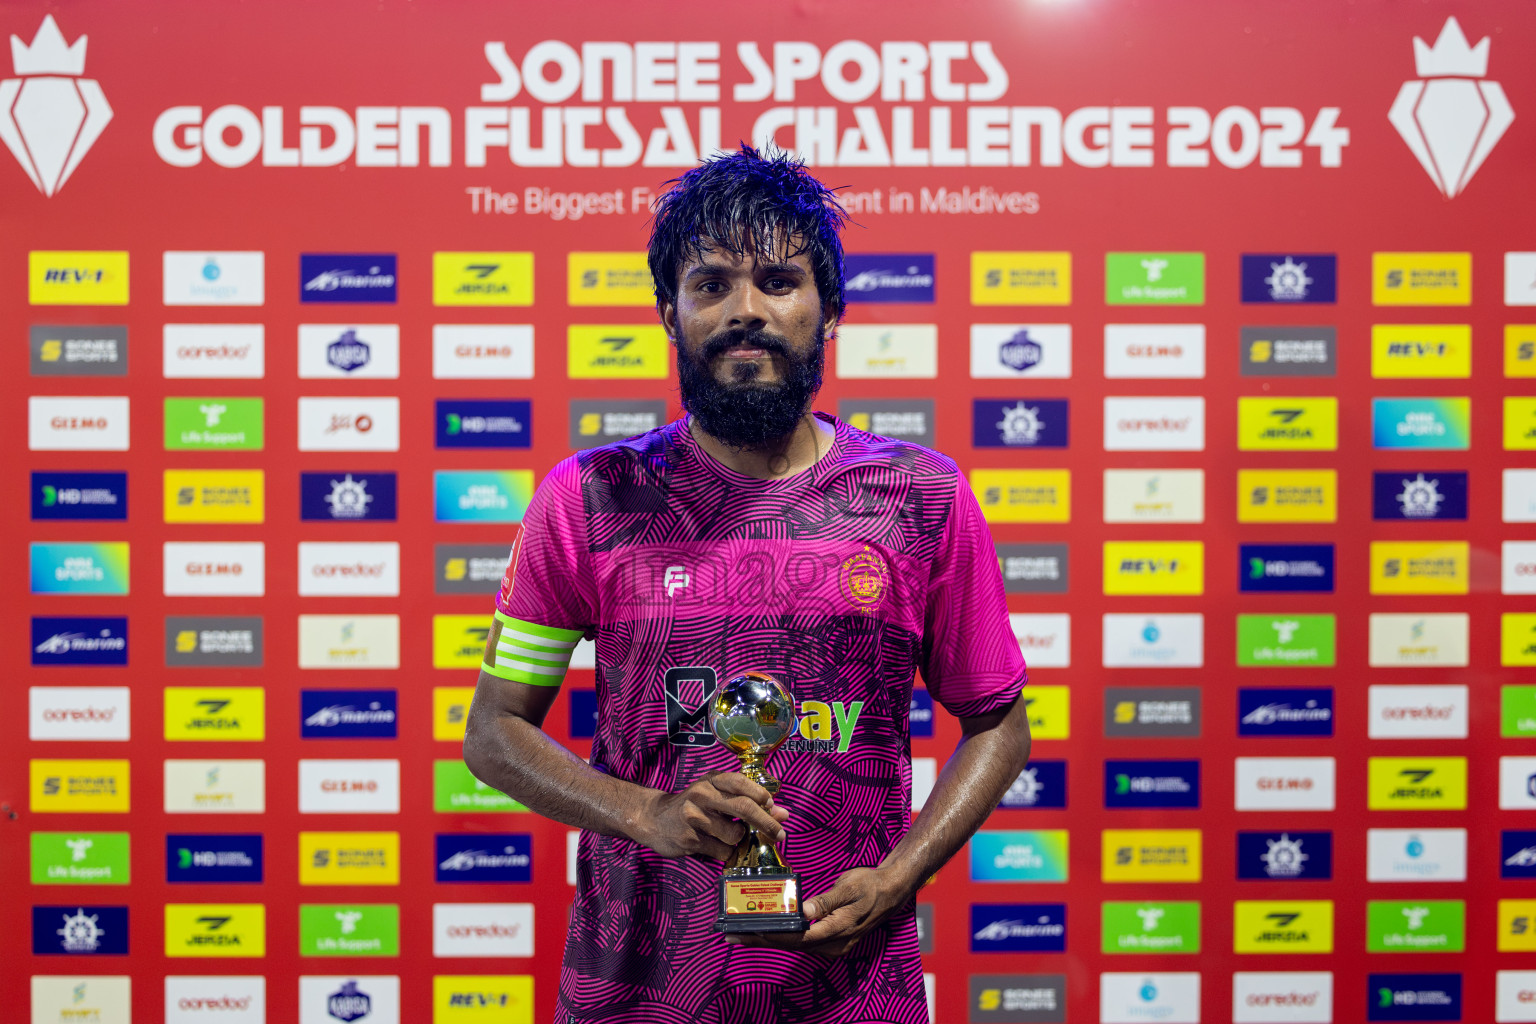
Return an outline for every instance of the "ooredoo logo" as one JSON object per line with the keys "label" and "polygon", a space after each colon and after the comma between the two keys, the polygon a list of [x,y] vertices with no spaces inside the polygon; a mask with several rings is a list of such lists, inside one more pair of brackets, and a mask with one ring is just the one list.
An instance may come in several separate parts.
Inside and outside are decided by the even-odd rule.
{"label": "ooredoo logo", "polygon": [[82,35],[69,46],[52,16],[45,15],[29,47],[18,35],[10,36],[15,77],[0,82],[0,137],[38,189],[51,198],[64,185],[114,115],[98,82],[84,76],[88,36]]}
{"label": "ooredoo logo", "polygon": [[533,929],[534,909],[532,904],[522,903],[488,904],[433,904],[433,956],[438,957],[531,957],[534,953]]}
{"label": "ooredoo logo", "polygon": [[323,543],[301,542],[299,546],[299,592],[301,596],[399,596],[399,544],[394,542],[360,543]]}

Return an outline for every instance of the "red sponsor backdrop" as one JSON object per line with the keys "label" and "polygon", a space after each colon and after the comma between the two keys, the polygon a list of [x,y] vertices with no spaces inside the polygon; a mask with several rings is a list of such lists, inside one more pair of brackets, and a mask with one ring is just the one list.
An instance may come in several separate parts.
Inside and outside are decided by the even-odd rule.
{"label": "red sponsor backdrop", "polygon": [[[64,185],[47,197],[8,159],[0,159],[0,305],[8,311],[4,388],[10,500],[0,505],[7,560],[20,568],[31,540],[128,540],[133,554],[129,597],[30,596],[17,571],[1,596],[10,712],[0,724],[0,795],[18,815],[3,822],[1,950],[14,1007],[29,974],[131,974],[135,1021],[160,1019],[165,974],[265,974],[270,1020],[293,1020],[299,974],[399,974],[404,1019],[429,1020],[433,974],[533,974],[537,1020],[552,1015],[568,899],[565,827],[538,819],[432,813],[431,761],[457,756],[457,745],[432,741],[432,687],[472,684],[474,672],[433,669],[432,615],[489,612],[489,598],[433,595],[434,543],[506,543],[509,527],[433,521],[433,469],[545,469],[567,453],[569,400],[677,397],[670,381],[567,379],[566,325],[648,323],[649,310],[568,306],[566,253],[643,248],[647,216],[632,198],[679,171],[637,160],[609,119],[587,131],[598,167],[569,147],[544,166],[516,165],[503,144],[474,167],[466,153],[469,107],[547,107],[524,91],[509,98],[486,44],[500,41],[514,66],[541,41],[718,42],[718,100],[618,98],[605,68],[599,96],[562,99],[552,107],[620,108],[642,138],[679,116],[696,131],[718,109],[722,142],[744,138],[771,107],[797,108],[785,120],[836,117],[836,139],[867,106],[889,131],[908,106],[927,145],[931,106],[952,107],[956,156],[946,166],[864,166],[823,158],[826,182],[885,199],[861,208],[845,239],[850,252],[935,254],[934,303],[853,306],[848,323],[937,323],[935,380],[838,380],[830,365],[820,408],[847,398],[935,398],[935,445],[966,468],[1070,468],[1073,488],[1070,523],[996,525],[997,541],[1070,543],[1071,587],[1065,595],[1009,597],[1012,611],[1071,613],[1072,664],[1031,678],[1073,688],[1070,739],[1036,741],[1035,756],[1069,760],[1068,810],[998,811],[987,827],[1070,829],[1070,884],[971,883],[963,852],[922,896],[935,905],[937,1020],[966,1021],[969,974],[1066,974],[1069,1020],[1096,1020],[1100,971],[1201,971],[1203,1020],[1228,1019],[1233,971],[1333,970],[1337,1020],[1362,1019],[1370,971],[1445,971],[1465,976],[1465,1020],[1492,1020],[1495,970],[1528,966],[1528,957],[1495,951],[1495,900],[1529,894],[1528,886],[1500,879],[1499,829],[1531,827],[1530,813],[1498,809],[1498,759],[1529,745],[1499,736],[1499,688],[1522,673],[1499,665],[1499,613],[1523,607],[1499,592],[1499,542],[1531,535],[1500,520],[1500,470],[1530,461],[1501,447],[1501,396],[1529,391],[1501,374],[1504,325],[1531,318],[1502,304],[1504,252],[1534,248],[1528,197],[1536,80],[1524,58],[1536,37],[1536,10],[1524,4],[988,2],[960,7],[859,3],[730,9],[690,1],[667,5],[185,4],[5,4],[0,29],[29,41],[50,12],[69,42],[89,36],[84,76],[99,82],[114,115]],[[156,118],[171,107],[282,108],[292,149],[301,107],[439,106],[452,122],[445,166],[293,166],[170,165],[155,145]],[[1501,83],[1516,119],[1460,194],[1446,199],[1386,116],[1403,82],[1416,78],[1413,37],[1432,41],[1455,14],[1470,40],[1492,39],[1486,79]],[[840,100],[786,64],[777,95],[755,97],[744,41],[772,62],[776,42],[808,42],[818,54],[843,41],[985,41],[1007,84],[970,48],[952,75],[972,90],[947,101],[930,73],[924,98]],[[964,150],[969,106],[1093,108],[1151,107],[1148,138],[1099,167],[1094,131],[1057,166],[981,166]],[[1295,108],[1309,127],[1330,107],[1349,137],[1326,167],[1323,147],[1294,144],[1300,166],[1169,165],[1169,108]],[[90,745],[28,740],[23,691],[33,684],[129,685],[134,699],[131,743]],[[267,813],[253,818],[162,814],[160,762],[169,757],[266,759]],[[400,379],[366,382],[299,380],[294,352],[297,324],[349,320],[400,325]],[[402,767],[399,815],[299,817],[296,761],[301,757],[398,757]],[[299,395],[399,395],[401,450],[388,453],[299,453],[293,412]],[[294,551],[301,540],[400,540],[400,598],[298,598]],[[161,740],[161,689],[166,685],[258,685],[266,688],[266,739],[252,745]],[[1099,624],[1103,612],[1204,612],[1205,667],[1185,670],[1100,669]],[[267,590],[262,598],[162,597],[159,546],[167,540],[265,541]],[[132,448],[126,453],[26,451],[26,395],[130,395]],[[267,441],[259,453],[167,453],[159,443],[164,395],[263,395]],[[267,366],[262,380],[164,380],[158,358],[166,322],[264,323]],[[1204,524],[1107,526],[1100,520],[1103,469],[1198,466],[1207,474]],[[196,901],[265,903],[268,953],[263,960],[164,959],[161,905]],[[1205,395],[1206,447],[1200,452],[1106,453],[1101,446],[1103,395]],[[266,298],[261,308],[167,308],[160,300],[164,250],[264,251]],[[400,831],[399,887],[330,889],[297,884],[297,832],[312,829]],[[1207,369],[1202,380],[1105,380],[1100,342],[1104,323],[1204,323]],[[134,772],[130,815],[29,813],[29,758],[128,756]],[[1444,885],[1364,884],[1366,827],[1467,827],[1468,881]],[[1234,812],[1231,763],[1238,756],[1334,756],[1338,765],[1337,812]],[[300,671],[296,615],[337,612],[401,615],[400,670]],[[1071,323],[1072,377],[1015,384],[969,376],[970,323]],[[159,484],[165,468],[263,468],[267,511],[262,525],[166,525]],[[434,380],[433,323],[532,323],[538,372],[532,381]],[[352,901],[401,905],[399,960],[300,960],[297,904]],[[1367,740],[1368,683],[1464,683],[1472,689],[1467,740]],[[28,833],[73,829],[132,833],[132,888],[29,886]],[[1103,956],[1097,951],[1100,902],[1141,899],[1201,901],[1204,956]],[[479,900],[536,905],[533,959],[433,959],[432,904]],[[1238,452],[1235,395],[1336,395],[1340,401],[1336,452]],[[432,305],[433,251],[532,251],[535,300],[530,308],[443,309]],[[1447,598],[1370,596],[1367,544],[1380,540],[1470,540],[1471,593]],[[1235,667],[1237,612],[1333,612],[1338,622],[1337,666],[1293,671]],[[1472,324],[1471,380],[1372,380],[1369,330],[1380,322]],[[1204,540],[1202,596],[1103,597],[1100,584],[1103,540]],[[132,295],[126,307],[29,307],[29,250],[127,250]],[[1237,524],[1234,479],[1238,468],[1338,468],[1337,524]],[[1070,307],[1011,309],[970,304],[971,251],[1070,251],[1073,279]],[[1367,668],[1368,612],[1469,612],[1469,668]],[[1205,876],[1199,884],[1102,884],[1100,829],[1202,828]],[[1400,754],[1468,757],[1466,811],[1366,812],[1366,757]],[[1337,920],[1333,955],[1232,954],[1234,899],[1332,899]],[[1372,395],[1472,395],[1470,452],[1376,451],[1369,437]],[[163,667],[162,619],[182,614],[263,615],[265,667],[219,673]],[[1373,307],[1370,254],[1391,250],[1471,252],[1471,307]],[[126,523],[33,523],[20,496],[29,470],[127,469],[132,503]],[[1366,954],[1365,900],[1425,897],[1466,901],[1465,954]],[[299,522],[298,473],[343,465],[399,472],[399,522],[345,525]],[[457,830],[526,830],[534,835],[533,884],[445,887],[434,883],[432,834]],[[1206,723],[1200,741],[1104,739],[1101,692],[1106,685],[1199,685]],[[129,905],[132,949],[127,959],[33,957],[28,938],[30,905],[63,902]],[[267,880],[259,886],[166,885],[162,836],[175,831],[262,831]],[[27,327],[36,323],[127,324],[131,354],[127,378],[28,376]],[[134,644],[127,668],[34,668],[27,654],[30,615],[128,615]],[[1106,306],[1105,252],[1204,252],[1205,300],[1202,306]],[[1204,788],[1200,810],[1112,811],[1101,807],[1103,759],[1200,756]],[[395,741],[300,741],[301,687],[396,687],[401,724]],[[1332,739],[1238,739],[1236,688],[1247,684],[1334,687],[1337,731]],[[1449,523],[1373,522],[1368,469],[1467,468],[1469,518]],[[969,431],[972,398],[1070,398],[1072,446],[1063,450],[973,449]],[[1240,326],[1327,323],[1338,328],[1337,377],[1239,377]],[[532,448],[478,453],[433,447],[434,398],[531,398]],[[300,253],[397,253],[397,304],[336,307],[300,304]],[[1243,253],[1337,253],[1338,303],[1290,308],[1239,303]],[[1333,880],[1291,883],[1235,881],[1238,829],[1332,829]],[[1238,543],[1335,543],[1338,581],[1331,595],[1238,594]],[[968,903],[1066,902],[1066,954],[971,954]],[[543,212],[477,213],[471,189],[619,192],[621,212],[560,219]],[[891,212],[890,193],[941,189],[1033,193],[1014,213]],[[943,759],[959,730],[943,716],[913,754]],[[787,147],[814,144],[790,126],[776,136]],[[561,737],[568,718],[562,697],[548,724]]]}

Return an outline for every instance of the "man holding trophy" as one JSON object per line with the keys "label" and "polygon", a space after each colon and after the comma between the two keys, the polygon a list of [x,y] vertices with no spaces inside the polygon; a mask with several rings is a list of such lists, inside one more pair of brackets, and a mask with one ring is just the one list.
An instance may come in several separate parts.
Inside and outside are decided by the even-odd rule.
{"label": "man holding trophy", "polygon": [[[916,1024],[927,1021],[915,917],[915,894],[985,820],[1027,761],[1030,742],[1022,692],[1026,669],[1010,628],[992,540],[964,477],[947,457],[913,444],[871,435],[809,408],[821,382],[824,349],[843,313],[842,211],[831,192],[788,156],[745,148],[686,172],[659,201],[649,253],[661,319],[675,345],[684,417],[659,429],[566,458],[541,483],[521,527],[501,589],[469,722],[464,758],[476,776],[541,814],[580,829],[577,889],[562,969],[558,1020]],[[599,720],[589,765],[540,730],[579,639],[596,638]],[[913,821],[908,708],[917,671],[935,701],[961,720],[964,738]]]}

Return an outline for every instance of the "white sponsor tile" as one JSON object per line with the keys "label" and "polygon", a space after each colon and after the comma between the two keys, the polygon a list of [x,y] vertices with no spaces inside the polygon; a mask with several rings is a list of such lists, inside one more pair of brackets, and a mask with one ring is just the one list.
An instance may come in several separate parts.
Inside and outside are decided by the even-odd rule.
{"label": "white sponsor tile", "polygon": [[129,398],[125,396],[28,396],[28,448],[34,451],[127,451],[129,447]]}
{"label": "white sponsor tile", "polygon": [[399,668],[399,615],[345,615],[302,615],[298,616],[299,636],[299,667],[306,669],[346,669],[350,668],[389,669]]}
{"label": "white sponsor tile", "polygon": [[301,542],[298,546],[298,592],[300,596],[398,596],[400,591],[400,548],[398,542]]}
{"label": "white sponsor tile", "polygon": [[1536,252],[1505,252],[1504,257],[1504,296],[1505,306],[1536,306]]}
{"label": "white sponsor tile", "polygon": [[1114,397],[1104,398],[1104,450],[1109,451],[1200,451],[1205,449],[1205,401],[1203,397]]}
{"label": "white sponsor tile", "polygon": [[165,981],[165,1024],[204,1024],[215,1021],[221,1024],[266,1024],[266,979],[262,976],[210,976],[166,976]]}
{"label": "white sponsor tile", "polygon": [[1525,810],[1536,809],[1536,757],[1522,756],[1500,757],[1499,766],[1500,777],[1499,790],[1499,805],[1501,809],[1514,810]]}
{"label": "white sponsor tile", "polygon": [[[75,1020],[85,1024],[131,1024],[131,978],[127,976],[99,975],[31,975],[31,1024],[64,1024]],[[19,1001],[19,994],[13,991],[11,998],[12,1005]]]}
{"label": "white sponsor tile", "polygon": [[260,306],[264,304],[264,253],[259,251],[164,251],[163,256],[163,304],[167,306]]}
{"label": "white sponsor tile", "polygon": [[130,700],[128,687],[56,686],[31,686],[29,690],[29,740],[93,741],[126,741],[130,739]]}
{"label": "white sponsor tile", "polygon": [[438,903],[433,905],[433,957],[532,957],[534,953],[534,907],[527,903]]}
{"label": "white sponsor tile", "polygon": [[264,592],[264,542],[165,542],[163,549],[163,593],[167,596],[262,596]]}
{"label": "white sponsor tile", "polygon": [[438,324],[433,327],[433,377],[439,379],[528,379],[534,376],[534,328],[530,325],[458,325]]}
{"label": "white sponsor tile", "polygon": [[1536,470],[1528,469],[1504,469],[1503,474],[1503,522],[1536,522]]}
{"label": "white sponsor tile", "polygon": [[298,401],[298,447],[300,451],[397,451],[399,447],[399,399],[395,397],[301,397]]}
{"label": "white sponsor tile", "polygon": [[298,328],[298,376],[302,379],[394,379],[399,378],[400,328],[395,324],[300,324]]}
{"label": "white sponsor tile", "polygon": [[1495,1021],[1499,1024],[1529,1024],[1536,1021],[1536,971],[1522,970],[1501,970],[1496,973],[1496,996]]}
{"label": "white sponsor tile", "polygon": [[1070,614],[1036,614],[1010,613],[1009,619],[1015,638],[1019,641],[1027,666],[1031,668],[1061,668],[1070,666]]}
{"label": "white sponsor tile", "polygon": [[1105,378],[1154,379],[1200,379],[1205,377],[1206,349],[1206,333],[1204,324],[1107,324],[1105,328],[1104,374]]}
{"label": "white sponsor tile", "polygon": [[895,378],[912,379],[931,379],[937,376],[938,328],[932,324],[845,324],[840,327],[832,344],[835,350],[836,374],[839,379]]}
{"label": "white sponsor tile", "polygon": [[1106,469],[1104,473],[1104,487],[1103,518],[1105,523],[1199,523],[1204,521],[1204,469]]}
{"label": "white sponsor tile", "polygon": [[1102,667],[1186,668],[1203,666],[1203,614],[1116,614],[1103,615],[1102,632]]}
{"label": "white sponsor tile", "polygon": [[1464,685],[1397,685],[1379,684],[1369,686],[1368,737],[1375,739],[1414,738],[1466,738],[1468,734],[1468,714],[1469,688]]}
{"label": "white sponsor tile", "polygon": [[1536,542],[1524,541],[1504,541],[1502,545],[1502,579],[1501,592],[1505,594],[1536,594]]}
{"label": "white sponsor tile", "polygon": [[1332,811],[1335,807],[1335,759],[1331,757],[1286,757],[1258,758],[1240,757],[1235,759],[1234,782],[1235,809],[1241,811],[1290,810]]}
{"label": "white sponsor tile", "polygon": [[1005,379],[1070,378],[1072,369],[1071,326],[1066,324],[973,324],[971,328],[971,377],[979,379]]}
{"label": "white sponsor tile", "polygon": [[299,759],[299,813],[353,814],[400,813],[400,765],[397,759]]}
{"label": "white sponsor tile", "polygon": [[344,1021],[356,1024],[400,1024],[400,979],[396,976],[337,975],[333,976],[299,976],[299,1024],[337,1024]]}
{"label": "white sponsor tile", "polygon": [[1333,1020],[1333,972],[1234,972],[1233,977],[1232,1021],[1236,1024],[1330,1024]]}
{"label": "white sponsor tile", "polygon": [[169,813],[265,813],[264,761],[259,759],[233,759],[211,760],[167,759],[164,763],[164,810]]}
{"label": "white sponsor tile", "polygon": [[1469,649],[1469,616],[1464,613],[1407,614],[1397,613],[1372,613],[1369,618],[1369,664],[1373,667],[1402,667],[1425,666],[1462,667],[1468,665]]}
{"label": "white sponsor tile", "polygon": [[1367,881],[1372,882],[1464,882],[1467,876],[1467,829],[1458,828],[1380,829],[1367,829]]}
{"label": "white sponsor tile", "polygon": [[1162,1024],[1199,1024],[1201,976],[1198,972],[1106,972],[1100,974],[1100,1024],[1143,1024],[1147,1021],[1156,1021]]}
{"label": "white sponsor tile", "polygon": [[264,326],[260,324],[165,324],[163,330],[163,376],[168,379],[259,379],[264,377]]}

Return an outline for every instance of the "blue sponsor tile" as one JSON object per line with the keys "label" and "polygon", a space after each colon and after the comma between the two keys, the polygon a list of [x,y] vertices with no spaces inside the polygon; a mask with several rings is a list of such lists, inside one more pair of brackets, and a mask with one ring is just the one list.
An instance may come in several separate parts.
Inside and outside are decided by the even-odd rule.
{"label": "blue sponsor tile", "polygon": [[1104,766],[1104,806],[1111,809],[1144,808],[1198,808],[1200,804],[1200,762],[1196,760],[1106,760]]}
{"label": "blue sponsor tile", "polygon": [[391,689],[365,690],[341,689],[301,690],[301,737],[305,739],[332,738],[395,738],[398,733],[398,714],[397,691]]}
{"label": "blue sponsor tile", "polygon": [[1069,443],[1069,399],[974,399],[973,404],[973,447],[1032,448],[1066,448]]}
{"label": "blue sponsor tile", "polygon": [[1500,853],[1500,873],[1502,878],[1532,879],[1536,877],[1536,830],[1503,830],[1501,834]]}
{"label": "blue sponsor tile", "polygon": [[435,878],[438,883],[465,883],[530,882],[532,869],[532,837],[528,834],[455,832],[435,835]]}
{"label": "blue sponsor tile", "polygon": [[932,738],[934,729],[934,707],[932,697],[925,688],[914,687],[910,700],[909,715],[910,735],[915,738]]}
{"label": "blue sponsor tile", "polygon": [[224,833],[200,834],[173,834],[166,835],[166,879],[168,883],[262,883],[264,874],[263,835]]}
{"label": "blue sponsor tile", "polygon": [[440,400],[435,403],[435,442],[437,448],[528,448],[531,443],[531,402],[527,400]]}
{"label": "blue sponsor tile", "polygon": [[1373,519],[1380,520],[1433,521],[1444,520],[1466,520],[1468,513],[1468,475],[1465,471],[1411,470],[1412,471],[1373,472]]}
{"label": "blue sponsor tile", "polygon": [[1245,737],[1284,736],[1334,736],[1334,692],[1332,688],[1265,688],[1240,688],[1238,711],[1238,735]]}
{"label": "blue sponsor tile", "polygon": [[970,948],[972,953],[1066,952],[1066,905],[1061,903],[1032,903],[1028,904],[972,904],[970,908]]}
{"label": "blue sponsor tile", "polygon": [[999,803],[999,809],[1064,809],[1067,805],[1067,765],[1065,760],[1031,760],[1005,793]]}
{"label": "blue sponsor tile", "polygon": [[844,259],[844,299],[850,304],[909,303],[933,303],[935,299],[934,254],[882,254],[846,253]]}
{"label": "blue sponsor tile", "polygon": [[369,253],[301,253],[299,299],[303,303],[395,303],[397,299],[397,274],[395,254]]}
{"label": "blue sponsor tile", "polygon": [[1335,558],[1333,545],[1302,545],[1246,544],[1240,546],[1239,571],[1239,589],[1243,592],[1301,592],[1332,593],[1335,588]]}
{"label": "blue sponsor tile", "polygon": [[1237,877],[1241,880],[1263,880],[1286,881],[1330,880],[1332,876],[1332,833],[1328,831],[1283,831],[1238,832],[1237,837]]}
{"label": "blue sponsor tile", "polygon": [[32,617],[31,622],[31,663],[36,666],[128,665],[128,621],[126,617]]}
{"label": "blue sponsor tile", "polygon": [[589,739],[596,736],[598,717],[598,704],[595,689],[571,689],[570,694],[570,725],[569,734],[574,739]]}
{"label": "blue sponsor tile", "polygon": [[126,955],[129,951],[128,907],[124,906],[106,906],[87,904],[35,906],[31,908],[32,932],[32,951],[34,955]]}
{"label": "blue sponsor tile", "polygon": [[1336,303],[1336,256],[1332,254],[1243,254],[1241,258],[1241,293],[1243,303],[1286,304]]}
{"label": "blue sponsor tile", "polygon": [[113,520],[122,521],[127,519],[127,474],[122,472],[70,472],[36,471],[31,473],[31,518],[35,520]]}
{"label": "blue sponsor tile", "polygon": [[397,517],[397,478],[394,472],[353,470],[328,472],[305,472],[301,474],[301,520],[308,521],[366,522],[373,521],[395,521]]}
{"label": "blue sponsor tile", "polygon": [[1397,974],[1373,973],[1368,975],[1367,992],[1367,1020],[1373,1022],[1418,1021],[1453,1022],[1462,1020],[1462,975],[1452,973],[1426,974]]}

